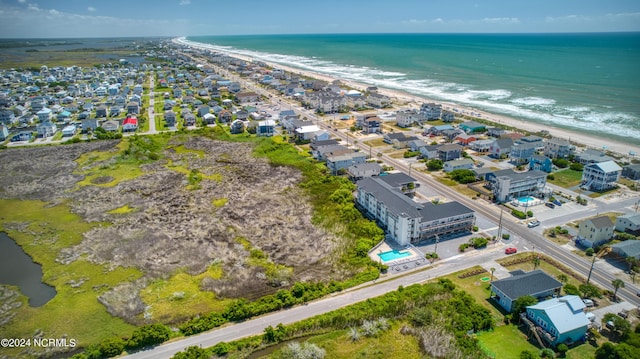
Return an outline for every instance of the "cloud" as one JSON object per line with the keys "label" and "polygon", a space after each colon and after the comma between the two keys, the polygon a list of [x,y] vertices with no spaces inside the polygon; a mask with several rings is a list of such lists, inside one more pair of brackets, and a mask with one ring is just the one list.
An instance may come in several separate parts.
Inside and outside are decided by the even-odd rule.
{"label": "cloud", "polygon": [[482,22],[493,24],[516,24],[520,22],[521,21],[517,18],[499,17],[501,18],[486,18],[482,19]]}
{"label": "cloud", "polygon": [[91,6],[86,9],[90,12],[95,12],[96,10],[96,8],[95,7],[91,7]]}
{"label": "cloud", "polygon": [[155,19],[125,18],[109,16],[98,16],[91,12],[82,14],[65,12],[55,9],[47,9],[41,8],[36,4],[29,3],[27,7],[10,6],[2,9],[0,13],[0,32],[4,37],[23,38],[58,37],[101,37],[110,36],[114,37],[127,36],[171,36],[182,35],[190,33],[189,29],[197,25],[185,19],[170,19],[165,20]]}
{"label": "cloud", "polygon": [[18,2],[22,4],[26,3],[26,0],[18,0]]}
{"label": "cloud", "polygon": [[179,3],[179,5],[183,6],[190,5],[191,3],[191,1],[189,0],[181,0]]}

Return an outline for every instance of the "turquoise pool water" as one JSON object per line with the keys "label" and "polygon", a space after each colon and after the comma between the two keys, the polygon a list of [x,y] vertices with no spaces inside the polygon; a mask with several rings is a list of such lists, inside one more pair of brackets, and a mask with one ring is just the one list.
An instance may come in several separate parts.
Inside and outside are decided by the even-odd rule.
{"label": "turquoise pool water", "polygon": [[527,197],[521,197],[517,199],[522,205],[527,205],[525,204],[531,203],[535,201],[535,198],[530,196],[525,196]]}
{"label": "turquoise pool water", "polygon": [[391,251],[386,252],[382,253],[379,253],[378,256],[385,262],[396,260],[401,258],[406,257],[411,255],[411,253],[407,251],[403,252],[397,251],[398,250],[393,250]]}

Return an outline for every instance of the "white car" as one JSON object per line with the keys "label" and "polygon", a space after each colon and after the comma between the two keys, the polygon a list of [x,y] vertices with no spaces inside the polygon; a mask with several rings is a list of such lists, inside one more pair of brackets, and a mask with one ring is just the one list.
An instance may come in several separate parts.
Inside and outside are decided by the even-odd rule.
{"label": "white car", "polygon": [[530,222],[526,225],[530,228],[533,228],[540,225],[540,222],[536,220]]}

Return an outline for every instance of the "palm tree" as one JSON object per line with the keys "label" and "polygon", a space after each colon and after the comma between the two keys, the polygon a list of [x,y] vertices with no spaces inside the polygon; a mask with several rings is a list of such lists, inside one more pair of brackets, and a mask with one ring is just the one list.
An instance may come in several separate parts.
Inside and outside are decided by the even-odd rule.
{"label": "palm tree", "polygon": [[496,269],[493,267],[490,268],[491,274],[491,283],[493,280],[493,276]]}
{"label": "palm tree", "polygon": [[612,281],[612,284],[615,290],[614,293],[613,297],[614,299],[617,297],[617,293],[618,289],[626,287],[625,286],[625,284],[623,280],[620,279],[616,279]]}
{"label": "palm tree", "polygon": [[537,256],[533,259],[534,269],[534,270],[537,269],[540,264],[540,258],[541,257]]}
{"label": "palm tree", "polygon": [[568,278],[567,275],[563,274],[559,274],[557,277],[557,278],[562,284],[566,284],[568,282]]}

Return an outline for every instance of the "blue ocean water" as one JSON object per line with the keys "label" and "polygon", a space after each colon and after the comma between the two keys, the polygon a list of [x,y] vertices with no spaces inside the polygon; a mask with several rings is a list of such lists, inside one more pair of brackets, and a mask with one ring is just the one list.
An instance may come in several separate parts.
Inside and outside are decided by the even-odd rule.
{"label": "blue ocean water", "polygon": [[336,77],[406,92],[432,99],[452,102],[493,113],[502,114],[525,121],[551,125],[576,131],[604,136],[626,143],[640,144],[640,33],[592,33],[588,34],[343,34],[309,35],[213,36],[188,37],[188,41],[209,44],[212,48],[322,73]]}

